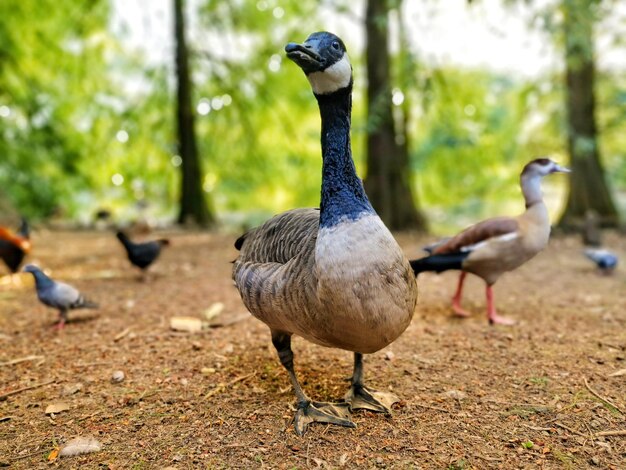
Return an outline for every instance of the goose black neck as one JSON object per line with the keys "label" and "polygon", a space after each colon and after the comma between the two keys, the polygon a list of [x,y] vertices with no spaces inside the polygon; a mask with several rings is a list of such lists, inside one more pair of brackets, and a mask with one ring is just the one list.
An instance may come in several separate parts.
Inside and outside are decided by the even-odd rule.
{"label": "goose black neck", "polygon": [[374,211],[366,195],[361,181],[357,175],[351,153],[350,133],[351,119],[351,99],[352,85],[327,95],[316,95],[320,111],[322,124],[321,135],[322,155],[323,159],[320,213],[320,227],[331,227],[343,221],[354,221],[366,214],[373,213]]}

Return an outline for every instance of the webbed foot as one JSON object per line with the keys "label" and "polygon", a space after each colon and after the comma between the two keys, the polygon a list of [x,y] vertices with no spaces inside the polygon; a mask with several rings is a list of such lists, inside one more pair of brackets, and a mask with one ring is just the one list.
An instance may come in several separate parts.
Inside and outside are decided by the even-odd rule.
{"label": "webbed foot", "polygon": [[391,414],[391,406],[395,403],[399,402],[400,398],[395,394],[388,392],[379,391],[372,389],[360,384],[353,384],[351,388],[345,396],[344,398],[350,405],[350,410],[361,409],[365,409],[376,412]]}
{"label": "webbed foot", "polygon": [[298,404],[297,411],[294,420],[294,427],[296,432],[299,436],[303,436],[306,431],[309,424],[316,422],[331,424],[347,427],[355,428],[356,424],[350,419],[350,405],[347,403],[328,403],[307,401]]}

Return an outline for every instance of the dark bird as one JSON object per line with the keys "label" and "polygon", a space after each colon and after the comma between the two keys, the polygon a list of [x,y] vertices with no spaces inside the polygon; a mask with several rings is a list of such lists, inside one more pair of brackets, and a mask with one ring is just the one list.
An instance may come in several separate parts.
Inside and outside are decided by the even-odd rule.
{"label": "dark bird", "polygon": [[[318,103],[321,117],[322,177],[320,209],[296,209],[278,215],[241,236],[234,245],[241,251],[234,263],[233,279],[245,305],[254,316],[268,325],[281,363],[288,372],[297,400],[294,424],[297,434],[302,435],[310,422],[321,422],[350,427],[356,427],[348,415],[351,410],[361,408],[387,413],[398,397],[393,394],[370,389],[363,383],[363,354],[376,352],[393,342],[408,326],[413,316],[417,298],[417,283],[407,259],[392,235],[375,212],[356,173],[350,145],[352,69],[343,41],[327,31],[311,34],[303,44],[286,44],[287,57],[301,67],[309,81]],[[354,367],[351,386],[344,403],[335,404],[312,401],[301,388],[295,374],[291,338],[295,334],[320,345],[354,351]]]}
{"label": "dark bird", "polygon": [[32,245],[30,239],[30,229],[26,219],[22,219],[21,225],[15,233],[5,227],[0,227],[0,257],[9,269],[12,274],[17,272],[25,256],[31,251]]}
{"label": "dark bird", "polygon": [[33,274],[38,298],[42,303],[48,306],[59,310],[59,320],[55,328],[62,329],[66,323],[69,310],[85,308],[93,309],[98,308],[98,304],[86,299],[77,289],[70,285],[62,282],[55,281],[42,272],[39,267],[29,264],[24,267],[23,271]]}
{"label": "dark bird", "polygon": [[119,231],[115,234],[126,250],[129,261],[135,266],[144,271],[159,257],[162,247],[170,245],[170,241],[166,239],[161,239],[140,243],[132,242],[124,232]]}
{"label": "dark bird", "polygon": [[612,274],[616,267],[618,263],[618,259],[617,255],[613,253],[606,249],[598,248],[586,248],[584,251],[585,256],[591,260],[595,263],[598,269],[601,274],[608,275]]}
{"label": "dark bird", "polygon": [[487,314],[490,323],[512,325],[515,321],[499,316],[496,312],[492,287],[501,275],[517,268],[540,252],[548,243],[551,228],[547,208],[543,201],[540,184],[543,177],[549,174],[558,172],[567,173],[571,171],[546,158],[541,158],[529,162],[524,168],[521,174],[521,187],[527,211],[516,217],[499,217],[486,220],[469,227],[457,235],[440,244],[429,247],[431,255],[420,259],[412,260],[411,265],[416,275],[425,271],[441,272],[452,269],[461,271],[457,289],[454,295],[452,308],[455,314],[464,317],[470,314],[461,307],[462,288],[467,272],[472,273],[483,279],[486,284]]}

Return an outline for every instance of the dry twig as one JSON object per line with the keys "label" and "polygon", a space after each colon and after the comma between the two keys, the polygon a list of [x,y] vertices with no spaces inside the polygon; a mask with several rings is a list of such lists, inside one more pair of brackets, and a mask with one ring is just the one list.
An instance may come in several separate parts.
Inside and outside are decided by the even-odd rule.
{"label": "dry twig", "polygon": [[37,384],[31,386],[25,387],[8,392],[4,393],[5,394],[0,395],[0,401],[4,401],[5,400],[10,396],[18,394],[22,392],[42,387],[50,384],[55,382],[55,380],[54,379],[43,383]]}
{"label": "dry twig", "polygon": [[562,428],[572,433],[576,434],[585,438],[589,438],[590,437],[586,435],[561,423],[559,422],[555,422],[554,425]]}
{"label": "dry twig", "polygon": [[6,366],[18,364],[23,362],[39,360],[44,358],[44,356],[36,355],[32,355],[24,357],[15,359],[6,362],[0,363],[0,366]]}
{"label": "dry twig", "polygon": [[227,383],[222,383],[210,391],[205,395],[204,399],[207,399],[218,393],[224,389],[233,385],[236,383],[246,380],[252,376],[256,375],[256,371],[247,375],[238,377],[232,380]]}
{"label": "dry twig", "polygon": [[589,392],[597,398],[603,402],[607,404],[616,409],[619,413],[623,415],[624,413],[619,407],[609,400],[600,395],[600,394],[590,387],[590,386],[586,378],[582,378],[584,379],[584,383]]}
{"label": "dry twig", "polygon": [[537,431],[552,431],[553,429],[554,428],[542,427],[538,427],[529,425],[522,423],[522,426],[526,427],[526,428]]}
{"label": "dry twig", "polygon": [[611,436],[626,436],[626,430],[616,430],[612,431],[607,431],[599,432],[595,434],[596,437]]}
{"label": "dry twig", "polygon": [[130,334],[131,329],[132,328],[128,327],[120,333],[116,335],[113,339],[114,342],[117,342],[125,337],[129,332]]}
{"label": "dry twig", "polygon": [[450,413],[450,411],[446,409],[438,407],[420,404],[418,403],[414,403],[414,405],[419,407],[427,409],[434,410],[446,413]]}

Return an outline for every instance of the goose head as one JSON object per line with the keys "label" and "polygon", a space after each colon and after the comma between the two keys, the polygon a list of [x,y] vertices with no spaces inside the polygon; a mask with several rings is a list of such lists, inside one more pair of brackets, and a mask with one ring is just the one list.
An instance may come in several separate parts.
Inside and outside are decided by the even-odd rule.
{"label": "goose head", "polygon": [[327,95],[349,87],[352,83],[352,67],[343,41],[334,34],[327,32],[314,32],[302,44],[294,43],[288,43],[285,47],[287,57],[298,65],[306,75],[316,95]]}
{"label": "goose head", "polygon": [[542,177],[554,173],[571,173],[570,169],[561,166],[549,158],[538,158],[525,165],[521,175],[523,177],[531,177],[535,176]]}

